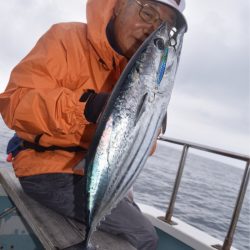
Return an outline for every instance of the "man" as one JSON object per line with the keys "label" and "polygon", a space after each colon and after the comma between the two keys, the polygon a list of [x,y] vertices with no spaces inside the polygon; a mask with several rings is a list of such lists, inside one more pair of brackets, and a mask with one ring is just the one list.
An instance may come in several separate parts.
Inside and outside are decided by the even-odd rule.
{"label": "man", "polygon": [[[162,22],[166,22],[170,27],[180,28],[187,23],[181,13],[184,2],[176,0],[148,1],[138,0],[90,0],[87,4],[87,16],[88,24],[78,23],[68,23],[56,24],[44,35],[40,39],[32,50],[12,71],[8,85],[4,93],[0,94],[0,111],[7,125],[17,133],[18,137],[23,139],[24,147],[15,154],[13,160],[13,166],[23,188],[26,193],[46,206],[66,216],[84,221],[84,198],[85,177],[82,169],[76,168],[78,162],[84,157],[94,135],[98,118],[104,107],[108,97],[126,64],[131,57],[149,34],[157,28]],[[100,229],[123,236],[134,246],[138,249],[149,250],[156,249],[157,243],[157,236],[153,227],[141,213],[135,203],[127,198],[124,198],[101,225]]]}

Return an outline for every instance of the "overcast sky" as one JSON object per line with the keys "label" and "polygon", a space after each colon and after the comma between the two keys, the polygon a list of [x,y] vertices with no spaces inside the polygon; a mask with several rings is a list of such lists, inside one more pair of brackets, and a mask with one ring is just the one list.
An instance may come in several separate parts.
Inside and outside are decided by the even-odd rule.
{"label": "overcast sky", "polygon": [[[189,30],[185,37],[181,60],[172,97],[169,108],[169,114],[167,136],[187,140],[250,155],[250,96],[249,75],[250,67],[249,63],[250,51],[249,46],[250,28],[249,12],[249,0],[187,0],[185,14],[189,24]],[[6,87],[11,69],[27,54],[41,35],[54,23],[72,21],[85,21],[85,1],[79,0],[9,0],[0,2],[0,92]]]}

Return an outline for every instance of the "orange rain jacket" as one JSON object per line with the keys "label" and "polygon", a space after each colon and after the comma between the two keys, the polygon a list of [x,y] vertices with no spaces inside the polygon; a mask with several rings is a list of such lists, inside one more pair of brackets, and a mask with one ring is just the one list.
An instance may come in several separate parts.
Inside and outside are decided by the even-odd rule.
{"label": "orange rain jacket", "polygon": [[[98,92],[111,92],[127,62],[125,58],[116,53],[109,44],[106,35],[106,27],[112,15],[116,0],[89,0],[87,4],[87,24],[81,23],[64,23],[53,25],[49,31],[42,36],[32,50],[12,71],[8,85],[4,93],[0,94],[0,111],[6,124],[17,132],[18,136],[33,143],[36,136],[42,134],[40,145],[47,147],[53,145],[65,147],[72,146],[81,146],[88,149],[96,128],[96,124],[90,124],[83,116],[84,104],[79,102],[80,96],[88,89],[92,89]],[[68,152],[60,150],[42,152],[37,152],[31,149],[20,151],[13,161],[15,172],[18,177],[46,173],[68,173],[83,174],[81,170],[74,169],[74,167],[85,155],[81,152]]]}

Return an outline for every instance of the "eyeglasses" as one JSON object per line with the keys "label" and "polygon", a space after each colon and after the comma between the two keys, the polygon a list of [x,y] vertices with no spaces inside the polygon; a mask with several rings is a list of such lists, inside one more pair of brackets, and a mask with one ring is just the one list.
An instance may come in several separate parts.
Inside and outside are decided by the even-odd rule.
{"label": "eyeglasses", "polygon": [[167,20],[162,20],[160,17],[160,16],[159,12],[148,4],[146,2],[145,4],[139,1],[140,0],[135,0],[135,1],[140,7],[139,15],[143,21],[149,24],[157,24],[157,26],[160,26],[165,21],[170,29],[170,30],[175,27],[175,24],[169,24],[171,23]]}

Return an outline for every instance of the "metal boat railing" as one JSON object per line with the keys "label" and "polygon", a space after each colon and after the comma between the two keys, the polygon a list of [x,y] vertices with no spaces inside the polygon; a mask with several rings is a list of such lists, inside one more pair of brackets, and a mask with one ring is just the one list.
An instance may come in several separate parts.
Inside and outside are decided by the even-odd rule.
{"label": "metal boat railing", "polygon": [[180,184],[183,171],[188,153],[189,148],[191,148],[219,155],[224,156],[246,162],[245,170],[242,179],[240,188],[232,216],[230,225],[226,236],[223,245],[213,245],[214,249],[226,250],[230,250],[232,244],[235,231],[239,217],[243,202],[246,192],[249,180],[250,170],[250,156],[240,154],[211,147],[189,142],[187,141],[174,139],[161,136],[157,140],[163,141],[174,144],[183,146],[183,148],[178,170],[177,173],[174,186],[171,197],[168,209],[164,218],[160,218],[167,223],[172,224],[170,225],[176,224],[170,219],[172,219],[174,207],[178,191]]}

